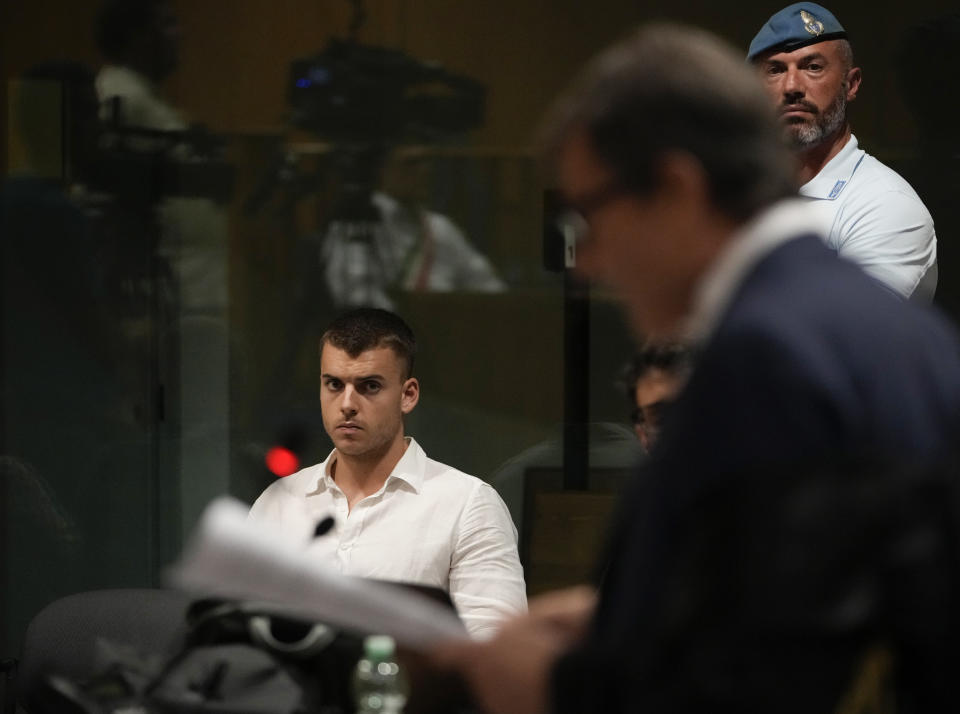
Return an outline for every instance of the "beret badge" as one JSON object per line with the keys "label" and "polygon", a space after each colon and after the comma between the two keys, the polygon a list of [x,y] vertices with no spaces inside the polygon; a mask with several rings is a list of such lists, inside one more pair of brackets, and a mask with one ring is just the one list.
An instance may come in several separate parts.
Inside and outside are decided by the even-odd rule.
{"label": "beret badge", "polygon": [[820,36],[824,31],[824,27],[823,23],[810,13],[804,10],[801,10],[800,15],[806,31],[813,36]]}

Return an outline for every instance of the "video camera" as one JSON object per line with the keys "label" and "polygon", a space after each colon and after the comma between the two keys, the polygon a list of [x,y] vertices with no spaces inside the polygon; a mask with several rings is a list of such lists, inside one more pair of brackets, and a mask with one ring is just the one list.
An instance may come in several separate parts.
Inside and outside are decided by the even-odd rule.
{"label": "video camera", "polygon": [[292,125],[312,132],[335,143],[370,142],[389,144],[402,140],[433,141],[478,127],[484,120],[485,88],[481,83],[468,77],[448,72],[439,65],[420,61],[398,50],[362,45],[352,40],[332,39],[325,50],[312,57],[294,61],[291,66],[289,96]]}

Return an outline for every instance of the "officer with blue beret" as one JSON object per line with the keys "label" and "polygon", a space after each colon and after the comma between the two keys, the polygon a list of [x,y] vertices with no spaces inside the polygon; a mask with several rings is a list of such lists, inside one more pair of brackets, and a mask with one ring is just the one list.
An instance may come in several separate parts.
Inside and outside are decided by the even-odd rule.
{"label": "officer with blue beret", "polygon": [[822,216],[828,244],[841,255],[859,264],[864,270],[899,295],[925,301],[932,300],[937,280],[936,239],[932,217],[911,186],[898,174],[859,147],[848,120],[847,105],[856,99],[862,81],[862,70],[856,66],[847,31],[832,12],[813,2],[800,2],[789,5],[771,16],[750,43],[747,58],[759,69],[786,136],[797,154],[799,193],[811,201],[812,208]]}

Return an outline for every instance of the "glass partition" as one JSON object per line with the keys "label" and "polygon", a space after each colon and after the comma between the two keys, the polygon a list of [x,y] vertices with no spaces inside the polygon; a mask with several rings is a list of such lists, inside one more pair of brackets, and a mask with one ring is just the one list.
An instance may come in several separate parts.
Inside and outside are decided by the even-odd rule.
{"label": "glass partition", "polygon": [[[620,377],[635,345],[613,296],[553,268],[547,177],[538,161],[535,129],[553,97],[590,55],[638,23],[663,16],[708,27],[743,47],[771,10],[758,0],[727,7],[699,0],[687,4],[502,0],[468,4],[426,0],[234,0],[130,2],[37,0],[0,7],[2,219],[3,260],[0,443],[0,657],[16,657],[26,623],[45,603],[68,593],[105,587],[156,586],[208,500],[225,492],[250,503],[275,477],[264,460],[271,447],[287,447],[301,466],[321,461],[331,448],[319,414],[318,335],[337,312],[353,304],[391,307],[408,320],[418,337],[422,399],[406,426],[432,457],[493,483],[516,521],[531,593],[588,578],[618,490],[642,455],[629,420],[632,406]],[[918,149],[929,125],[914,121],[895,74],[908,64],[908,28],[925,27],[951,9],[944,1],[924,0],[899,9],[895,21],[866,2],[842,8],[868,79],[854,118],[861,144],[911,171],[934,194],[956,184],[955,151],[935,161]],[[941,292],[953,294],[951,236],[941,232]],[[933,197],[938,225],[952,226],[954,202]]]}

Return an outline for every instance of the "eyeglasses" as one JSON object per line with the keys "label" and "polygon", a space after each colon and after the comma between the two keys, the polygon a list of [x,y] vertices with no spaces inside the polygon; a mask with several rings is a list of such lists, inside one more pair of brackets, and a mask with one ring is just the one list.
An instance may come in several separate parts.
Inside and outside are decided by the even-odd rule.
{"label": "eyeglasses", "polygon": [[599,211],[610,202],[626,194],[627,191],[618,180],[611,180],[595,190],[568,203],[565,209],[560,212],[555,223],[562,235],[569,241],[576,243],[583,241],[589,233],[589,217]]}

